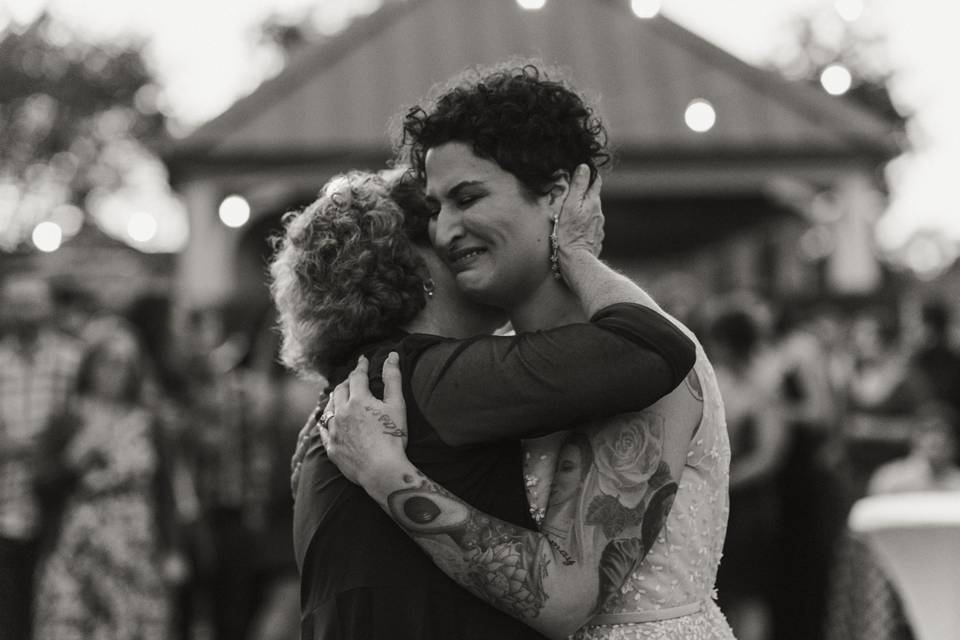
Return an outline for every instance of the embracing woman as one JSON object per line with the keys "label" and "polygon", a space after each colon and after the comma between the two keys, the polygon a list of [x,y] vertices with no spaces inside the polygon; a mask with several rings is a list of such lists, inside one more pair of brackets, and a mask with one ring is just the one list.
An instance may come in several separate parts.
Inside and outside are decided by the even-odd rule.
{"label": "embracing woman", "polygon": [[[595,638],[732,638],[729,628],[711,596],[726,524],[729,451],[720,396],[711,366],[698,345],[695,364],[687,379],[643,411],[593,412],[574,420],[573,435],[539,447],[525,483],[538,490],[530,496],[535,515],[545,510],[542,532],[528,531],[501,520],[405,456],[397,434],[403,431],[399,391],[391,384],[382,403],[365,391],[366,361],[335,391],[323,422],[330,430],[328,455],[377,502],[446,573],[466,588],[548,636]],[[587,177],[602,146],[602,126],[574,92],[531,66],[499,69],[456,82],[425,107],[410,110],[403,125],[410,164],[425,188],[433,213],[429,232],[438,253],[455,274],[457,286],[473,298],[505,309],[518,332],[557,330],[616,302],[655,306],[632,282],[608,271],[595,257],[602,218],[589,206],[558,207]],[[464,409],[454,418],[499,412],[484,405],[486,383],[457,387]],[[582,358],[575,363],[574,384],[591,388],[594,372]],[[388,380],[399,376],[391,358],[383,371]],[[637,378],[632,389],[641,390],[650,378]],[[621,365],[607,361],[610,371]]]}

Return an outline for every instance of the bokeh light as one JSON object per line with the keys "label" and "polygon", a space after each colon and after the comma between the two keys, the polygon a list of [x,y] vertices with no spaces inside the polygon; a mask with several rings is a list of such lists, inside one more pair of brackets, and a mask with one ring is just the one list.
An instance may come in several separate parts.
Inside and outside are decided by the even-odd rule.
{"label": "bokeh light", "polygon": [[156,219],[150,213],[139,211],[132,214],[128,221],[126,230],[129,237],[136,242],[148,242],[156,236],[158,225]]}
{"label": "bokeh light", "polygon": [[61,245],[63,238],[63,233],[61,227],[53,221],[45,221],[36,225],[32,233],[32,240],[35,246],[41,251],[49,253],[57,250]]}
{"label": "bokeh light", "polygon": [[246,199],[239,195],[234,194],[226,197],[221,203],[219,209],[219,216],[222,222],[227,226],[233,228],[238,228],[244,225],[249,220],[251,211],[250,206]]}
{"label": "bokeh light", "polygon": [[917,277],[926,280],[933,279],[941,274],[955,259],[946,248],[942,239],[937,234],[929,233],[916,233],[905,247],[904,261]]}
{"label": "bokeh light", "polygon": [[546,3],[546,0],[517,0],[517,4],[522,8],[526,10],[538,10],[544,7]]}
{"label": "bokeh light", "polygon": [[61,229],[63,235],[66,239],[72,237],[78,233],[82,227],[84,222],[84,214],[82,210],[75,206],[70,204],[63,204],[56,207],[51,214],[50,220],[58,225]]}
{"label": "bokeh light", "polygon": [[690,102],[686,109],[684,117],[686,125],[692,130],[696,132],[701,133],[708,131],[713,127],[716,121],[716,112],[712,104],[707,100],[698,98]]}
{"label": "bokeh light", "polygon": [[850,88],[852,84],[852,76],[849,70],[844,66],[840,64],[832,64],[825,68],[821,74],[820,79],[821,84],[826,91],[832,95],[838,96],[846,93]]}
{"label": "bokeh light", "polygon": [[636,16],[643,19],[649,19],[657,16],[660,12],[662,4],[660,0],[631,0],[631,9]]}
{"label": "bokeh light", "polygon": [[848,22],[854,22],[860,18],[863,12],[864,6],[863,0],[835,0],[834,4],[834,8],[841,18]]}

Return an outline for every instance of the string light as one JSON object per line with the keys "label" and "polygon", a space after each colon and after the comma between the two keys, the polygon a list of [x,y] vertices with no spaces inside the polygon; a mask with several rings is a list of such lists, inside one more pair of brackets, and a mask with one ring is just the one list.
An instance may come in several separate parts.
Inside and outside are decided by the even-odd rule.
{"label": "string light", "polygon": [[692,130],[696,132],[701,133],[708,131],[713,127],[716,121],[716,112],[712,104],[707,100],[698,98],[690,102],[686,109],[684,117],[686,125]]}
{"label": "string light", "polygon": [[546,0],[517,0],[517,4],[522,8],[526,10],[538,10],[543,8],[546,4]]}
{"label": "string light", "polygon": [[35,246],[41,251],[48,253],[56,251],[61,246],[63,235],[61,227],[53,221],[45,221],[36,225],[32,233],[32,240]]}
{"label": "string light", "polygon": [[852,76],[849,70],[844,66],[840,64],[832,64],[825,68],[821,74],[820,79],[821,84],[826,91],[832,95],[838,96],[846,93],[850,88],[852,84]]}
{"label": "string light", "polygon": [[219,209],[219,216],[221,221],[227,226],[233,228],[238,228],[244,225],[249,220],[251,211],[250,206],[246,199],[241,196],[235,194],[226,197],[221,203]]}
{"label": "string light", "polygon": [[841,18],[848,22],[854,22],[860,18],[863,12],[864,6],[863,0],[835,0],[834,4],[834,8]]}
{"label": "string light", "polygon": [[631,9],[638,18],[645,19],[649,19],[658,15],[661,9],[662,4],[660,0],[631,0]]}
{"label": "string light", "polygon": [[140,211],[133,214],[128,221],[126,229],[128,235],[133,241],[144,243],[148,242],[156,236],[158,225],[156,219],[148,213]]}

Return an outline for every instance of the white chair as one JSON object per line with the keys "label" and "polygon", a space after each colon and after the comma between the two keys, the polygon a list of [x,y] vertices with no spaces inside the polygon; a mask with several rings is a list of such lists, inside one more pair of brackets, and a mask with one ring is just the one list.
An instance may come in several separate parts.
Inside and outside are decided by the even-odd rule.
{"label": "white chair", "polygon": [[907,616],[917,640],[960,640],[960,492],[931,492],[881,495],[861,499],[853,507],[849,520],[851,530],[862,533],[886,570],[902,601]]}

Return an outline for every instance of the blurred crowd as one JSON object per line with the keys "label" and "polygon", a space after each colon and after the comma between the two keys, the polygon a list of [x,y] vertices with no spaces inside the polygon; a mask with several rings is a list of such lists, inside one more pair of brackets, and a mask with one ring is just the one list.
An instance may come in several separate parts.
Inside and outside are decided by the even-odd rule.
{"label": "blurred crowd", "polygon": [[[295,380],[276,363],[277,337],[272,316],[257,329],[230,330],[231,310],[214,307],[177,312],[163,295],[145,295],[123,311],[104,312],[82,288],[59,287],[24,273],[3,279],[0,298],[0,638],[264,639],[297,637],[298,585],[292,558],[289,460],[299,428],[314,406],[318,384]],[[715,366],[725,401],[732,453],[730,522],[718,584],[720,601],[740,640],[877,638],[878,630],[859,627],[885,619],[887,638],[910,638],[891,589],[861,605],[850,602],[851,581],[863,580],[864,548],[853,543],[845,525],[848,512],[858,498],[880,492],[959,490],[960,356],[953,343],[954,307],[933,298],[911,313],[895,305],[772,304],[755,295],[740,294],[711,299],[684,321],[696,330]],[[887,607],[874,617],[865,607]]]}
{"label": "blurred crowd", "polygon": [[905,640],[912,637],[899,602],[880,565],[863,542],[851,534],[845,525],[853,503],[867,495],[887,492],[960,490],[957,443],[960,436],[960,356],[953,340],[955,308],[935,298],[911,306],[864,301],[830,304],[820,301],[808,306],[773,305],[755,296],[737,295],[709,302],[693,322],[716,369],[725,404],[731,446],[730,517],[717,586],[721,605],[739,640],[782,640],[820,638],[831,640]]}
{"label": "blurred crowd", "polygon": [[105,312],[88,291],[17,273],[3,279],[0,292],[0,638],[23,639],[260,639],[296,637],[299,620],[296,570],[292,558],[289,459],[298,430],[316,402],[317,385],[297,381],[275,363],[276,335],[268,318],[260,331],[229,332],[230,310],[213,307],[177,312],[163,296],[146,295],[122,311]]}

